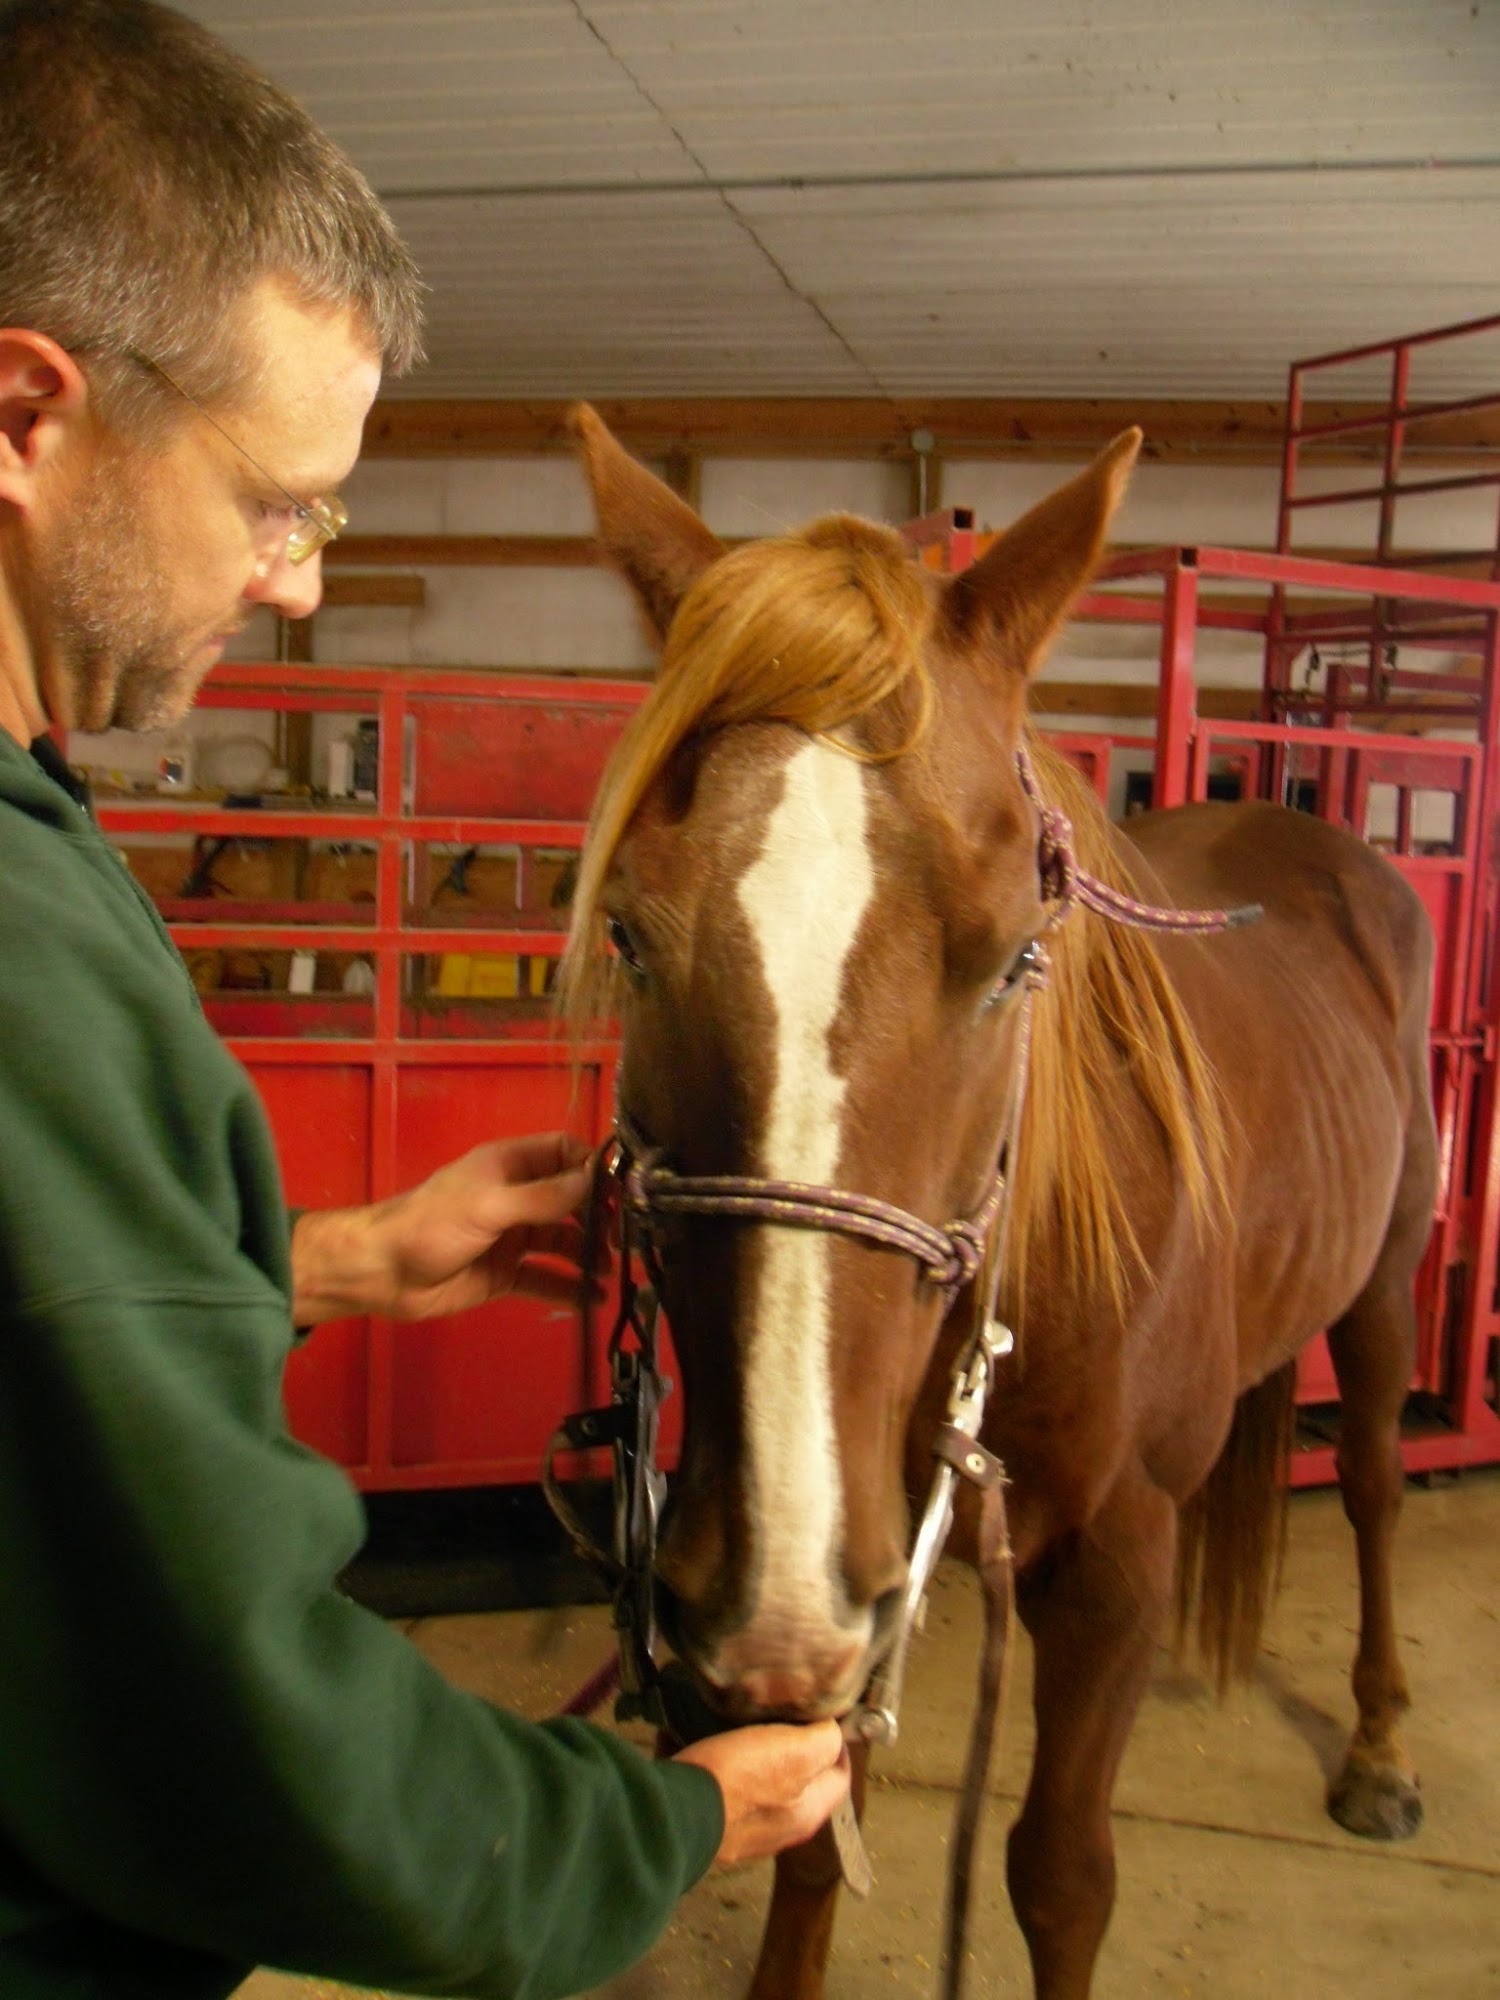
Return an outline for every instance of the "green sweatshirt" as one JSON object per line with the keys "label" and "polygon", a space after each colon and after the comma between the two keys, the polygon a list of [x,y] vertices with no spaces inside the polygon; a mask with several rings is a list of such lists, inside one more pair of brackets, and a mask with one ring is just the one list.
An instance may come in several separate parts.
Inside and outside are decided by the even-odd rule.
{"label": "green sweatshirt", "polygon": [[642,1955],[715,1852],[723,1827],[718,1787],[702,1770],[650,1760],[581,1722],[527,1724],[453,1688],[400,1636],[331,1587],[363,1537],[362,1507],[342,1473],[288,1435],[280,1386],[291,1336],[288,1228],[271,1139],[253,1087],[213,1034],[156,913],[98,831],[48,744],[28,752],[0,731],[0,1995],[6,2000],[200,2000],[226,1995],[259,1962],[410,1992],[545,1999],[596,1985]]}

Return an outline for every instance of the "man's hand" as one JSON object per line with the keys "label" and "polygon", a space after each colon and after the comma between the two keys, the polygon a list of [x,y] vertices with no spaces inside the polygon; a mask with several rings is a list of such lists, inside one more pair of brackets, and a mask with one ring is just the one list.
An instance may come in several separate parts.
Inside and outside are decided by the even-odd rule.
{"label": "man's hand", "polygon": [[569,1302],[579,1297],[584,1237],[577,1215],[587,1195],[589,1150],[582,1141],[561,1133],[481,1144],[409,1191],[368,1207],[307,1213],[299,1218],[293,1237],[294,1323],[303,1326],[344,1315],[373,1313],[409,1320],[461,1311],[514,1291]]}
{"label": "man's hand", "polygon": [[724,1800],[725,1830],[715,1863],[728,1867],[771,1855],[809,1839],[826,1821],[849,1791],[849,1759],[838,1724],[831,1720],[803,1726],[772,1724],[741,1728],[706,1737],[678,1753],[677,1760],[707,1769],[719,1783]]}

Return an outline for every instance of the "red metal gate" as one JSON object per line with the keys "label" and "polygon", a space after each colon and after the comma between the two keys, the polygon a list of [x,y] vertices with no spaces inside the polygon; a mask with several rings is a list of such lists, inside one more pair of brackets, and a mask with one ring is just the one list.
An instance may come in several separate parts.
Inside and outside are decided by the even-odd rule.
{"label": "red metal gate", "polygon": [[[564,877],[606,755],[645,689],[639,684],[404,670],[232,665],[214,671],[199,706],[360,724],[379,751],[367,801],[283,797],[237,806],[199,800],[101,802],[100,819],[122,844],[175,835],[203,843],[273,843],[298,859],[294,878],[203,900],[213,869],[189,869],[194,895],[158,876],[158,901],[202,986],[207,1013],[251,1071],[271,1114],[294,1204],[342,1204],[382,1197],[481,1139],[562,1125],[597,1139],[609,1124],[615,1051],[605,1043],[572,1055],[550,1020],[547,976],[565,937]],[[1407,1465],[1417,1470],[1500,1460],[1493,1359],[1500,1334],[1500,1124],[1496,885],[1490,832],[1500,801],[1500,553],[1463,551],[1458,574],[1392,566],[1396,500],[1409,493],[1500,483],[1500,472],[1403,482],[1401,452],[1415,430],[1500,396],[1418,404],[1411,397],[1411,350],[1499,326],[1500,319],[1358,352],[1390,361],[1392,391],[1382,408],[1311,431],[1301,428],[1303,374],[1350,360],[1340,355],[1294,368],[1278,552],[1266,555],[1213,547],[1165,548],[1113,562],[1079,608],[1082,618],[1160,628],[1160,701],[1153,735],[1060,732],[1053,737],[1107,798],[1113,760],[1125,752],[1152,766],[1155,803],[1181,803],[1235,778],[1245,793],[1291,799],[1382,842],[1425,900],[1439,944],[1432,1047],[1445,1170],[1436,1228],[1419,1287],[1421,1332]],[[556,1415],[606,1394],[602,1355],[584,1352],[572,1322],[522,1300],[432,1324],[349,1321],[324,1328],[290,1365],[287,1396],[295,1429],[372,1489],[533,1481]],[[1300,485],[1305,453],[1349,428],[1374,432],[1384,466],[1369,494],[1381,512],[1371,561],[1352,563],[1296,554],[1292,531],[1325,500]],[[1266,658],[1260,717],[1229,723],[1200,715],[1194,665],[1200,632],[1254,633]],[[934,568],[961,568],[985,541],[952,513],[917,525],[912,538]],[[1303,1403],[1332,1400],[1327,1358],[1315,1349],[1303,1367]],[[1469,648],[1482,670],[1462,676],[1400,661]],[[1297,1484],[1332,1478],[1332,1449],[1315,1442],[1297,1456]],[[266,990],[230,990],[221,955],[266,968]],[[1473,738],[1458,743],[1383,732],[1435,717]],[[1297,684],[1314,647],[1329,664],[1317,687]],[[1443,838],[1423,837],[1436,798]]]}
{"label": "red metal gate", "polygon": [[[508,679],[489,674],[226,664],[213,671],[199,707],[241,715],[318,716],[379,741],[369,800],[304,796],[239,802],[100,799],[99,819],[142,869],[153,864],[157,901],[200,984],[206,1013],[253,1075],[276,1132],[290,1202],[304,1207],[361,1203],[399,1190],[480,1140],[565,1126],[594,1140],[608,1128],[613,1094],[613,1045],[571,1049],[551,1021],[548,974],[562,948],[567,917],[556,887],[579,844],[601,766],[644,689],[640,684]],[[372,1490],[533,1481],[557,1415],[608,1395],[601,1356],[583,1351],[573,1318],[529,1300],[513,1300],[419,1326],[364,1319],[328,1324],[291,1361],[286,1392],[294,1429]],[[204,894],[213,874],[189,863],[220,843],[291,857],[297,868],[253,893]],[[224,985],[224,964],[265,969],[263,987]],[[293,960],[312,965],[301,992],[288,990]],[[171,871],[199,878],[197,895],[174,892]],[[474,851],[482,849],[492,874],[476,893]],[[165,855],[143,843],[178,836]]]}
{"label": "red metal gate", "polygon": [[[1432,1240],[1418,1282],[1418,1350],[1403,1455],[1412,1472],[1500,1462],[1500,1088],[1500,980],[1495,829],[1500,807],[1500,520],[1485,546],[1404,554],[1394,543],[1399,508],[1434,495],[1476,491],[1500,499],[1500,471],[1492,463],[1439,479],[1403,477],[1403,455],[1457,413],[1500,406],[1500,393],[1418,401],[1413,393],[1414,356],[1500,332],[1498,316],[1293,365],[1276,551],[1268,554],[1203,545],[1134,552],[1110,561],[1075,613],[1081,620],[1159,628],[1157,724],[1151,736],[1110,732],[1108,745],[1151,769],[1152,804],[1164,807],[1210,796],[1210,786],[1299,805],[1377,842],[1421,895],[1433,924],[1438,957],[1431,1032],[1443,1172]],[[1252,634],[1264,649],[1259,718],[1234,722],[1201,715],[1196,663],[1203,634]],[[1360,503],[1377,511],[1369,558],[1357,561],[1296,553],[1293,534],[1319,510]],[[1353,366],[1386,374],[1386,398],[1314,427],[1304,423],[1306,377]],[[962,512],[917,523],[911,540],[934,568],[961,569],[991,543]],[[1361,485],[1309,483],[1317,451],[1366,433],[1381,477]],[[1320,1338],[1302,1359],[1298,1398],[1311,1416],[1338,1396],[1325,1344]],[[1292,1465],[1294,1484],[1326,1483],[1334,1478],[1333,1447],[1310,1430]],[[1476,663],[1470,672],[1445,671],[1429,662],[1458,651]],[[1108,787],[1095,735],[1087,739],[1095,782]],[[1406,733],[1426,727],[1454,729],[1461,742]]]}

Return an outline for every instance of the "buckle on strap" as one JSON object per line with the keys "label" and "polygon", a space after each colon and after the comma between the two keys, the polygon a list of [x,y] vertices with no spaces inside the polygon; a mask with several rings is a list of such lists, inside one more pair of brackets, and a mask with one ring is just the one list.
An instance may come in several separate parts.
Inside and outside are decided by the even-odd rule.
{"label": "buckle on strap", "polygon": [[1002,1461],[957,1424],[945,1423],[938,1427],[933,1440],[933,1454],[963,1479],[983,1492],[1004,1483],[1005,1477]]}

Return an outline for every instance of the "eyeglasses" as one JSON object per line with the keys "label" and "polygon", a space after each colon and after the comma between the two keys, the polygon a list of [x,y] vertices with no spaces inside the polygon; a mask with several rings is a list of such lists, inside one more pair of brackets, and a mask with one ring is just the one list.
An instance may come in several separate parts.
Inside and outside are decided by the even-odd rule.
{"label": "eyeglasses", "polygon": [[299,501],[240,444],[195,397],[185,390],[160,363],[132,349],[128,358],[154,373],[195,409],[266,481],[285,497],[296,518],[285,543],[285,557],[293,566],[302,564],[336,539],[348,522],[348,509],[337,496],[306,502]]}

